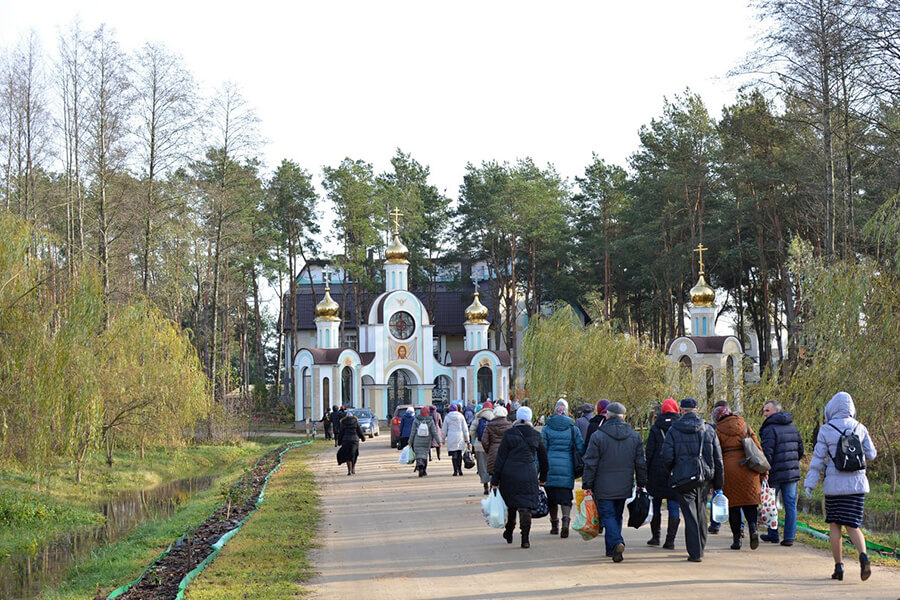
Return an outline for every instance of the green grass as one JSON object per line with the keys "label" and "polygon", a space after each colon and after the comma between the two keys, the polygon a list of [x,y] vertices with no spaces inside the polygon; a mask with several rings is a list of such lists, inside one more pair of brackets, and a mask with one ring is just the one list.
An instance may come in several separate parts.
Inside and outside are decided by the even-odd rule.
{"label": "green grass", "polygon": [[307,466],[307,458],[323,447],[321,442],[312,446],[286,452],[281,468],[270,478],[265,494],[265,500],[236,536],[230,540],[216,558],[190,585],[185,596],[186,600],[218,600],[222,598],[264,599],[279,598],[300,598],[306,593],[300,585],[314,574],[306,552],[316,545],[316,535],[320,517],[319,502],[312,473]]}

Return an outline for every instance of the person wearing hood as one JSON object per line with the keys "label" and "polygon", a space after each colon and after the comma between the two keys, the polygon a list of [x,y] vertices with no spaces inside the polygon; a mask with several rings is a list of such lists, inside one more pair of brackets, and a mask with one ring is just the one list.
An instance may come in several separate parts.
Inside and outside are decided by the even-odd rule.
{"label": "person wearing hood", "polygon": [[[437,460],[441,460],[441,446],[443,442],[441,434],[443,423],[442,415],[435,405],[430,405],[430,414],[434,420],[436,429],[438,433],[438,437],[437,440],[432,442],[432,448],[435,449]],[[429,459],[431,456],[429,452]]]}
{"label": "person wearing hood", "polygon": [[340,421],[339,438],[340,447],[337,453],[337,461],[339,465],[346,463],[348,476],[355,474],[355,465],[358,459],[359,451],[359,440],[365,441],[366,437],[359,424],[358,418],[348,411]]}
{"label": "person wearing hood", "polygon": [[531,425],[532,411],[528,406],[522,406],[517,409],[517,418],[514,424],[505,431],[498,449],[491,483],[493,488],[499,490],[508,509],[507,520],[503,536],[507,543],[512,543],[517,517],[520,525],[521,548],[529,548],[532,511],[538,507],[539,486],[545,485],[548,469],[548,458],[541,434]]}
{"label": "person wearing hood", "polygon": [[440,444],[440,437],[430,410],[430,406],[422,406],[420,410],[420,414],[416,417],[412,427],[409,442],[415,454],[416,460],[416,469],[420,477],[427,476],[427,468],[430,450],[436,440]]}
{"label": "person wearing hood", "polygon": [[398,445],[398,450],[401,450],[408,444],[413,424],[415,420],[415,411],[412,407],[408,407],[401,418]]}
{"label": "person wearing hood", "polygon": [[[829,536],[835,567],[832,579],[843,580],[842,543],[841,529],[845,528],[849,537],[858,551],[862,580],[867,580],[871,574],[870,561],[866,552],[865,540],[860,527],[863,518],[865,496],[870,490],[864,463],[874,460],[878,454],[866,427],[856,420],[856,409],[851,396],[845,392],[838,392],[825,406],[825,425],[820,427],[804,486],[810,498],[824,471],[825,520],[829,525]],[[842,439],[851,435],[857,435],[865,461],[860,461],[862,470],[840,470],[836,459]]]}
{"label": "person wearing hood", "polygon": [[512,427],[512,423],[507,419],[508,411],[504,406],[501,405],[494,408],[494,417],[487,425],[484,431],[481,441],[482,445],[487,456],[487,465],[488,473],[493,477],[497,453],[499,446],[506,431]]}
{"label": "person wearing hood", "polygon": [[483,487],[483,492],[486,496],[489,492],[490,474],[488,470],[488,460],[487,455],[481,441],[487,426],[494,419],[493,405],[489,402],[485,402],[476,413],[469,429],[469,436],[473,445],[478,474]]}
{"label": "person wearing hood", "polygon": [[[760,429],[761,446],[771,467],[767,484],[781,496],[785,512],[783,546],[791,546],[795,540],[797,517],[797,488],[801,475],[799,462],[804,456],[804,446],[802,438],[793,421],[791,412],[784,412],[780,403],[770,399],[764,404],[763,411],[765,419]],[[770,527],[765,535],[759,536],[762,540],[773,543],[779,543],[779,529]]]}
{"label": "person wearing hood", "polygon": [[669,485],[678,492],[680,513],[684,524],[685,540],[689,562],[702,562],[707,536],[705,507],[710,483],[714,490],[720,490],[724,483],[724,468],[721,449],[715,430],[697,415],[698,403],[694,398],[683,398],[680,405],[683,415],[672,424],[663,442],[662,457],[663,463],[670,474]]}
{"label": "person wearing hood", "polygon": [[[554,409],[554,415],[545,420],[545,424],[541,431],[541,436],[547,451],[549,466],[545,489],[547,495],[551,527],[550,534],[564,538],[568,537],[575,479],[573,452],[584,455],[583,439],[573,420],[568,415],[568,402],[564,399],[559,399]],[[559,527],[558,510],[562,515],[562,528]]]}
{"label": "person wearing hood", "polygon": [[672,398],[667,398],[662,404],[660,412],[650,429],[646,442],[645,451],[648,468],[648,491],[652,498],[651,538],[646,544],[659,547],[660,543],[662,508],[663,500],[666,500],[668,519],[666,537],[662,548],[675,549],[675,539],[680,522],[680,517],[677,494],[669,485],[669,474],[662,460],[662,450],[664,439],[671,426],[680,416],[678,405]]}
{"label": "person wearing hood", "polygon": [[585,448],[587,448],[593,434],[607,419],[607,408],[610,403],[608,399],[601,399],[596,406],[596,415],[589,420],[586,434],[584,438],[585,442]]}
{"label": "person wearing hood", "polygon": [[340,411],[338,405],[333,406],[330,414],[330,418],[332,423],[333,434],[335,447],[340,446],[340,421],[345,416],[342,406]]}
{"label": "person wearing hood", "polygon": [[445,441],[448,453],[451,457],[454,471],[452,476],[462,476],[462,455],[464,450],[468,447],[469,441],[469,433],[465,418],[460,411],[458,404],[452,404],[446,417],[443,422],[442,431],[443,438]]}
{"label": "person wearing hood", "polygon": [[582,436],[582,440],[586,440],[589,423],[594,413],[594,406],[586,403],[581,405],[581,415],[575,420],[575,424]]}
{"label": "person wearing hood", "polygon": [[741,536],[742,521],[746,517],[750,540],[750,548],[754,550],[759,546],[759,537],[757,529],[758,517],[758,509],[761,493],[761,480],[763,476],[743,464],[745,457],[743,442],[744,438],[750,438],[757,447],[761,447],[755,433],[742,417],[734,414],[726,403],[713,411],[713,418],[722,453],[725,477],[723,491],[728,500],[729,508],[729,523],[733,537],[732,550],[740,550],[742,545]]}
{"label": "person wearing hood", "polygon": [[591,494],[597,507],[597,512],[604,529],[606,555],[617,563],[622,561],[625,547],[622,531],[623,514],[626,501],[631,495],[633,486],[644,489],[647,484],[647,468],[641,436],[625,422],[626,409],[621,403],[613,402],[606,407],[608,418],[592,436],[584,456],[583,489]]}

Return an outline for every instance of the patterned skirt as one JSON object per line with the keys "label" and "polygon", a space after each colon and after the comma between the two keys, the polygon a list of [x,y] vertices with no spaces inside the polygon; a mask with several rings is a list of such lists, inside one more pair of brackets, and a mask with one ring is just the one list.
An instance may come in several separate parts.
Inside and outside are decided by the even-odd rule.
{"label": "patterned skirt", "polygon": [[829,523],[834,523],[848,527],[859,528],[862,523],[864,508],[865,494],[850,494],[852,495],[829,496],[825,496],[825,521]]}

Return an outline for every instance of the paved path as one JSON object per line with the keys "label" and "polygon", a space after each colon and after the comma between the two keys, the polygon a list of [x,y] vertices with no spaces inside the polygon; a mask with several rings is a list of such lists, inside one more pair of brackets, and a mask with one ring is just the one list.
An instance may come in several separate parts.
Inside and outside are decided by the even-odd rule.
{"label": "paved path", "polygon": [[397,465],[398,452],[389,448],[389,435],[362,443],[357,475],[347,477],[345,467],[337,465],[333,451],[323,452],[313,463],[323,503],[322,547],[313,554],[312,561],[320,575],[310,583],[314,598],[329,600],[358,598],[396,600],[429,599],[461,600],[523,598],[553,599],[566,597],[597,598],[609,594],[614,598],[751,600],[756,598],[892,600],[900,599],[900,570],[874,567],[870,581],[859,582],[857,563],[848,563],[847,580],[836,583],[829,578],[833,565],[829,553],[801,545],[789,548],[763,543],[758,550],[730,551],[730,534],[711,535],[703,563],[687,563],[681,533],[676,551],[648,547],[649,528],[627,529],[625,561],[615,565],[605,556],[601,538],[586,543],[576,535],[567,539],[549,536],[549,519],[534,520],[530,549],[520,549],[518,535],[511,546],[485,524],[480,512],[481,488],[474,470],[454,478],[448,456],[429,465],[429,477],[419,479],[409,466]]}

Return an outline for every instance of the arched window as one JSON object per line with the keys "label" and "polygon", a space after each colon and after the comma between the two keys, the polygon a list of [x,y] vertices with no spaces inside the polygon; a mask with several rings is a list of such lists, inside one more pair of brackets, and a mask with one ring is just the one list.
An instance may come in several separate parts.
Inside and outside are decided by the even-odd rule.
{"label": "arched window", "polygon": [[388,415],[393,415],[397,406],[401,404],[411,404],[411,391],[409,387],[409,377],[405,371],[401,369],[396,371],[391,374],[388,380]]}
{"label": "arched window", "polygon": [[690,356],[685,355],[680,358],[679,363],[680,374],[682,377],[689,376],[692,372],[692,362]]}
{"label": "arched window", "polygon": [[312,391],[310,370],[308,367],[304,367],[301,371],[300,379],[301,383],[301,398],[302,414],[304,419],[309,419],[314,418],[312,411]]}
{"label": "arched window", "polygon": [[479,402],[483,402],[487,401],[489,397],[492,397],[493,389],[493,372],[491,367],[480,367],[477,373],[477,380],[478,386],[477,397]]}
{"label": "arched window", "polygon": [[349,366],[345,366],[342,370],[341,390],[342,394],[342,405],[347,406],[353,406],[353,369]]}
{"label": "arched window", "polygon": [[467,400],[466,394],[467,394],[465,377],[461,377],[459,381],[460,381],[460,391],[459,396],[463,401]]}
{"label": "arched window", "polygon": [[711,366],[707,366],[705,371],[706,385],[706,389],[707,399],[711,401],[713,398],[715,391],[715,378],[713,369]]}
{"label": "arched window", "polygon": [[734,393],[735,379],[734,375],[735,361],[733,356],[729,355],[726,360],[726,399],[731,403],[734,399]]}
{"label": "arched window", "polygon": [[327,411],[330,404],[330,382],[329,378],[325,377],[322,382],[322,399],[323,411]]}

